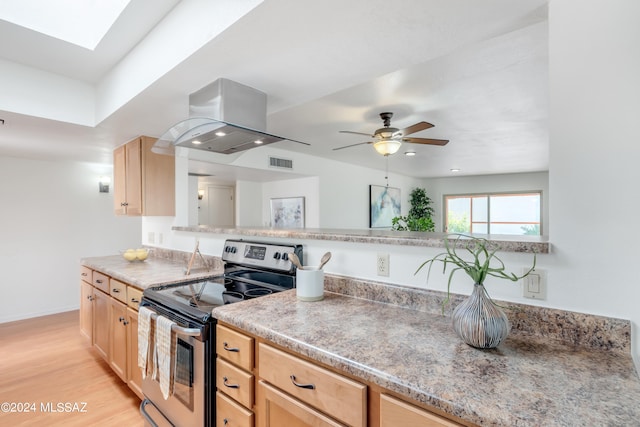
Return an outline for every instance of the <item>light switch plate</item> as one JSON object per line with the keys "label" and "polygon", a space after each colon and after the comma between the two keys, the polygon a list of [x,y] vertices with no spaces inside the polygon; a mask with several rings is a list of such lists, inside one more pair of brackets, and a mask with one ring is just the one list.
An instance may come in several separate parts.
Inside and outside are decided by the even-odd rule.
{"label": "light switch plate", "polygon": [[[547,288],[547,270],[535,269],[527,276],[522,279],[521,280],[523,288],[523,297],[538,300],[546,300]],[[523,269],[523,274],[527,272],[527,268]]]}

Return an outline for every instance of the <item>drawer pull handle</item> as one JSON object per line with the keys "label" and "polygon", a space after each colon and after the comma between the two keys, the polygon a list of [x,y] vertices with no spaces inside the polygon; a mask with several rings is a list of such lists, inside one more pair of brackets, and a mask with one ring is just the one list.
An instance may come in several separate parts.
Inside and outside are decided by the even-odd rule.
{"label": "drawer pull handle", "polygon": [[223,383],[226,387],[235,389],[239,389],[241,387],[237,384],[228,384],[228,379],[225,375],[225,377],[223,377]]}
{"label": "drawer pull handle", "polygon": [[297,387],[307,389],[315,389],[315,385],[313,384],[300,384],[296,382],[296,378],[295,375],[290,375],[291,382]]}
{"label": "drawer pull handle", "polygon": [[115,293],[119,293],[120,291],[119,289],[115,288],[114,288],[111,290]]}
{"label": "drawer pull handle", "polygon": [[84,277],[88,276],[88,274],[83,272],[83,273],[80,274]]}
{"label": "drawer pull handle", "polygon": [[99,279],[96,279],[96,283],[101,284],[103,283],[103,280]]}
{"label": "drawer pull handle", "polygon": [[137,304],[141,302],[137,299],[135,298],[134,297],[133,299],[132,297],[131,302]]}
{"label": "drawer pull handle", "polygon": [[224,350],[231,352],[238,352],[241,350],[238,348],[234,348],[228,347],[228,343],[227,342],[223,342],[223,346]]}

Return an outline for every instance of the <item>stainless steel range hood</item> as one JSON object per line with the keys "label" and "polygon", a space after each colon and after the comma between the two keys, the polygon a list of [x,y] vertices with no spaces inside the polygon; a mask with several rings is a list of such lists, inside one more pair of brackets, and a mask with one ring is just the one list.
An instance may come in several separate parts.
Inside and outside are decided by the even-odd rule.
{"label": "stainless steel range hood", "polygon": [[266,93],[227,79],[221,78],[189,96],[189,118],[174,125],[160,137],[152,149],[156,153],[173,154],[174,147],[178,146],[226,154],[234,153],[284,140],[288,140],[305,145],[310,144],[292,139],[266,133]]}

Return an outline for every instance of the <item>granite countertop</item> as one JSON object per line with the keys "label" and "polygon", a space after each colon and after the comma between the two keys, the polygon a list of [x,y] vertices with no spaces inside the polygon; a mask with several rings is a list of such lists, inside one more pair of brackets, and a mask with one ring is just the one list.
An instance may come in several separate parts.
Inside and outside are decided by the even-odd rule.
{"label": "granite countertop", "polygon": [[90,257],[81,259],[81,264],[92,269],[96,270],[116,279],[143,290],[149,287],[214,277],[223,274],[223,268],[221,262],[213,262],[209,271],[201,267],[193,268],[189,276],[185,275],[187,263],[183,258],[177,257],[173,259],[151,256],[143,262],[129,262],[119,255]]}
{"label": "granite countertop", "polygon": [[[197,226],[173,226],[171,230],[202,233],[225,234],[276,238],[326,240],[358,243],[429,247],[445,248],[444,240],[447,236],[447,233],[431,232],[396,231],[380,229],[316,229],[312,228],[292,229],[280,229],[265,227],[220,227],[201,225]],[[550,244],[547,237],[539,236],[487,235],[477,234],[473,236],[485,238],[498,244],[502,251],[509,252],[532,253],[550,253]]]}
{"label": "granite countertop", "polygon": [[477,350],[462,343],[453,332],[449,318],[442,315],[330,292],[325,289],[325,299],[319,302],[298,301],[294,290],[215,308],[212,314],[218,319],[322,363],[476,424],[484,426],[640,426],[640,383],[629,353],[568,344],[538,336],[527,336],[513,332],[496,350]]}

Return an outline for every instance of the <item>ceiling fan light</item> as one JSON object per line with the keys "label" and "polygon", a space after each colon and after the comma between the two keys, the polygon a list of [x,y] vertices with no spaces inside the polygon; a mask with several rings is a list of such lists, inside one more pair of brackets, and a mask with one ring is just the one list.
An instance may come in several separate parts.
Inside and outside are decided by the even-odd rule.
{"label": "ceiling fan light", "polygon": [[388,140],[384,139],[379,141],[378,141],[373,144],[374,148],[379,154],[384,155],[391,155],[396,153],[399,149],[401,145],[401,142],[397,140]]}

